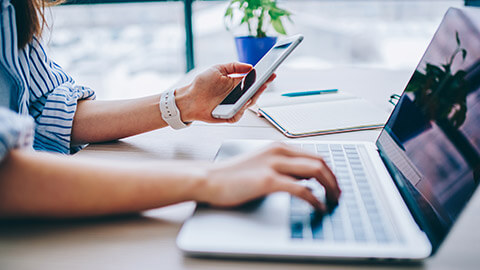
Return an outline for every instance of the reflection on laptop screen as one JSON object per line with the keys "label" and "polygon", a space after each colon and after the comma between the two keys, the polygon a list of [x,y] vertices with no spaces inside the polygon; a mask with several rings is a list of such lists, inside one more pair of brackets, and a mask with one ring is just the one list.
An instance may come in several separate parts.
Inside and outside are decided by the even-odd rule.
{"label": "reflection on laptop screen", "polygon": [[447,14],[407,86],[404,93],[377,141],[377,145],[384,158],[411,210],[413,205],[416,218],[435,244],[442,241],[465,205],[474,192],[480,178],[480,19],[477,13],[466,10],[450,9]]}

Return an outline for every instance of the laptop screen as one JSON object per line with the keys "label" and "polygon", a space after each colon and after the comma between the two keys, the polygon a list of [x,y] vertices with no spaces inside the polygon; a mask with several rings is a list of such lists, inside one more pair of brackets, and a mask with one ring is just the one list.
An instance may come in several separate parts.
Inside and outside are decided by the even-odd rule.
{"label": "laptop screen", "polygon": [[435,250],[442,241],[474,192],[480,178],[480,10],[462,10],[451,8],[446,14],[433,39],[411,78],[396,107],[377,141],[377,145],[383,158],[413,215],[419,224],[429,237]]}

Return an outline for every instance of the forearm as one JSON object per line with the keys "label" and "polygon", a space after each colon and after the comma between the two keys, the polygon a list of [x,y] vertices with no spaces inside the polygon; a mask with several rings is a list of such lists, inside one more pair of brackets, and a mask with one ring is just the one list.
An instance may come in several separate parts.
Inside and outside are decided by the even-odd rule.
{"label": "forearm", "polygon": [[160,98],[159,94],[154,96],[129,100],[107,101],[84,100],[79,102],[73,123],[72,132],[72,141],[75,143],[83,143],[109,141],[134,135],[163,127],[167,125],[162,119],[158,104]]}
{"label": "forearm", "polygon": [[[194,192],[200,189],[205,183],[204,171],[198,164],[175,162],[164,163],[108,164],[73,158],[60,157],[48,154],[36,153],[14,150],[0,166],[0,217],[26,217],[30,216],[55,217],[67,217],[90,216],[134,212],[144,210],[195,199]],[[189,170],[184,170],[187,165]]]}

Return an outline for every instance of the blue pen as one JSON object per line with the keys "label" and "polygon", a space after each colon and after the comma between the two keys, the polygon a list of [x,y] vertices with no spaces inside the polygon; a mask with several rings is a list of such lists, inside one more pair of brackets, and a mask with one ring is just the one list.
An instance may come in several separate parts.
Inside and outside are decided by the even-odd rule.
{"label": "blue pen", "polygon": [[305,96],[312,95],[316,95],[329,93],[333,93],[338,92],[338,89],[326,89],[324,90],[318,90],[306,91],[296,92],[286,93],[282,94],[282,96],[291,97]]}

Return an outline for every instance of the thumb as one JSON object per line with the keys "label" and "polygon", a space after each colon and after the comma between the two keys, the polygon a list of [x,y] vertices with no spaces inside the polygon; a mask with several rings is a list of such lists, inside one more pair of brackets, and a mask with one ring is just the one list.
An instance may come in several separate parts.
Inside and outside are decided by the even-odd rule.
{"label": "thumb", "polygon": [[225,75],[236,74],[243,74],[248,72],[253,68],[252,65],[243,63],[236,62],[232,62],[227,64],[219,65],[217,67],[221,73]]}
{"label": "thumb", "polygon": [[241,82],[244,78],[246,76],[237,76],[233,77],[229,76],[230,79],[232,84],[235,86]]}

